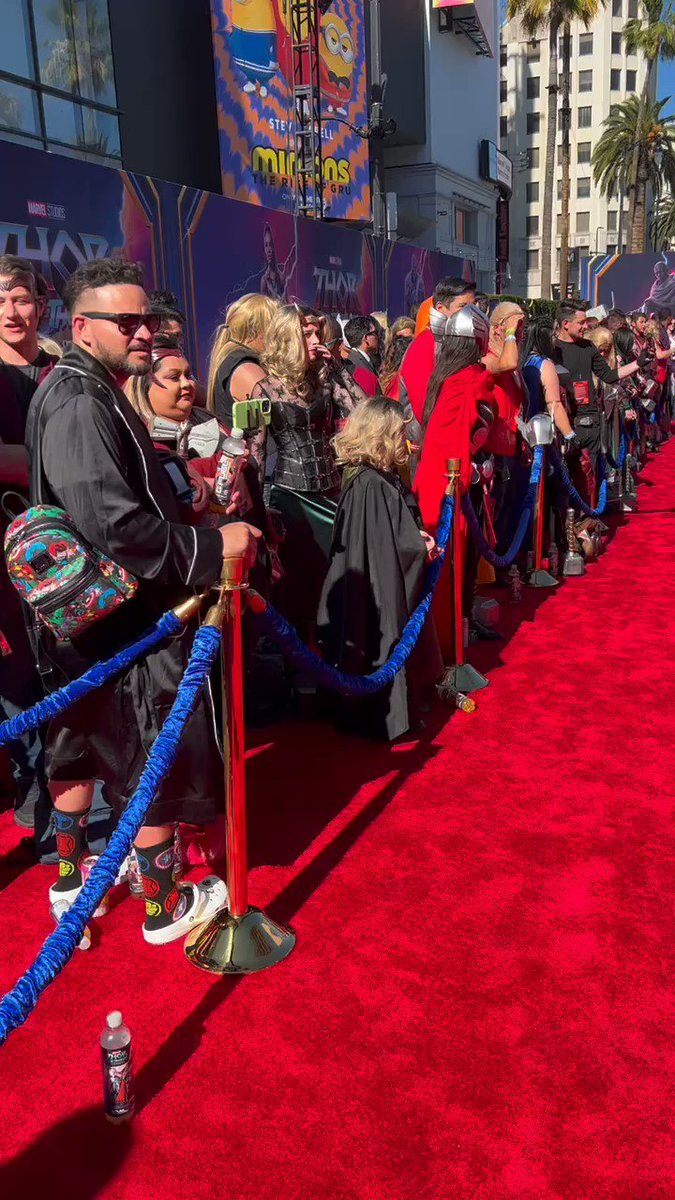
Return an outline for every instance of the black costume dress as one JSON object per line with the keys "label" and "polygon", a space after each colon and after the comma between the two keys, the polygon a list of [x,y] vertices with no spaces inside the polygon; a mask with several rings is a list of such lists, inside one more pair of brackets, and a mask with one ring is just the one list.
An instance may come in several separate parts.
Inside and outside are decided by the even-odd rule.
{"label": "black costume dress", "polygon": [[[336,514],[329,569],[322,591],[317,620],[317,638],[326,661],[348,673],[362,675],[371,673],[388,660],[421,596],[427,558],[426,547],[421,534],[421,520],[415,499],[405,488],[397,476],[363,465],[346,480]],[[355,732],[392,741],[410,728],[408,688],[412,681],[417,688],[439,679],[444,669],[431,616],[406,667],[386,690],[368,697],[353,700],[335,696],[330,702],[337,723]]]}
{"label": "black costume dress", "polygon": [[[84,350],[71,346],[31,401],[25,438],[31,461],[31,501],[57,504],[68,513],[85,539],[133,574],[140,583],[135,597],[73,641],[57,642],[47,629],[40,627],[39,666],[51,691],[140,636],[163,613],[176,602],[220,578],[223,544],[219,531],[182,525],[175,499],[144,424],[106,370]],[[108,785],[111,802],[119,809],[132,795],[155,738],[173,701],[189,655],[193,632],[187,629],[183,636],[166,643],[50,724],[47,744],[48,776],[54,780],[77,781],[99,778]],[[177,819],[201,824],[212,820],[220,804],[222,768],[215,738],[211,706],[202,699],[188,725],[174,766],[145,820],[156,825]]]}
{"label": "black costume dress", "polygon": [[[269,426],[277,451],[269,504],[281,513],[287,534],[280,552],[285,574],[276,590],[275,603],[305,638],[309,636],[328,562],[340,480],[331,442],[338,426],[366,396],[343,368],[329,364],[313,381],[313,386],[307,400],[294,397],[275,376],[268,376],[256,386],[255,392],[271,401],[271,422]],[[267,430],[261,430],[252,447],[262,476],[265,470]]]}

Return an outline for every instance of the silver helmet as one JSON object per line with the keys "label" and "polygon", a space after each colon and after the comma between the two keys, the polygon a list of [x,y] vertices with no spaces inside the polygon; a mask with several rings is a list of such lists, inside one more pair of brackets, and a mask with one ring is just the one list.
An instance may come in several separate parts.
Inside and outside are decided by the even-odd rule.
{"label": "silver helmet", "polygon": [[476,341],[483,355],[487,353],[489,340],[489,324],[483,312],[474,304],[465,306],[449,316],[432,307],[430,313],[430,327],[435,338],[439,341],[447,337],[468,337]]}

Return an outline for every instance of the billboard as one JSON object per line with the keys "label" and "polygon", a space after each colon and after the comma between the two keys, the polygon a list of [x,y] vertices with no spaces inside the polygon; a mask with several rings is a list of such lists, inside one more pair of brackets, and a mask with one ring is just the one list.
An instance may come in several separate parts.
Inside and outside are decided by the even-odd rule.
{"label": "billboard", "polygon": [[584,263],[582,273],[582,295],[594,305],[602,304],[608,309],[615,307],[627,313],[636,310],[652,311],[659,308],[668,309],[675,315],[675,254],[666,252],[637,255],[617,255],[599,256]]}
{"label": "billboard", "polygon": [[[294,56],[291,37],[290,0],[211,0],[223,195],[273,209],[294,210],[295,145],[293,84]],[[370,220],[370,175],[368,143],[350,128],[368,124],[368,100],[364,0],[334,0],[325,13],[321,14],[319,31],[322,153],[324,184],[324,215],[331,219]]]}
{"label": "billboard", "polygon": [[143,263],[148,288],[171,288],[187,315],[186,344],[193,367],[203,378],[214,331],[230,303],[246,293],[261,292],[284,303],[297,301],[344,317],[385,308],[393,319],[407,312],[432,292],[435,280],[449,273],[472,279],[472,263],[405,244],[374,239],[371,234],[330,223],[292,217],[288,213],[233,201],[219,195],[0,141],[0,254],[8,252],[32,259],[50,284],[50,298],[43,332],[66,339],[68,320],[60,295],[66,278],[81,262],[114,254]]}

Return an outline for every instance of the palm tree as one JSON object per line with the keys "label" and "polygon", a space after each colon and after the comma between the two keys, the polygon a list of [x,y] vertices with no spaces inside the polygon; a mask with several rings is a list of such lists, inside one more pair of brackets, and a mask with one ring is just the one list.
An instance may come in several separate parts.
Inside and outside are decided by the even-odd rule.
{"label": "palm tree", "polygon": [[[641,98],[646,116],[648,99],[653,93],[654,71],[659,60],[669,60],[675,58],[675,5],[673,0],[642,0],[643,16],[628,21],[623,32],[627,53],[638,54],[646,59],[647,67]],[[645,206],[647,197],[643,197],[642,208],[639,207],[639,177],[645,173],[638,157],[645,140],[636,136],[629,172],[628,253],[643,253],[645,249],[646,225]]]}
{"label": "palm tree", "polygon": [[604,0],[507,0],[507,13],[509,20],[518,18],[525,33],[532,37],[547,31],[549,44],[548,95],[544,190],[542,214],[542,264],[541,287],[542,297],[549,300],[551,293],[551,262],[553,215],[553,195],[555,175],[558,98],[558,40],[560,31],[568,20],[580,19],[587,27],[604,4]]}
{"label": "palm tree", "polygon": [[655,208],[650,231],[653,241],[654,249],[658,251],[666,251],[672,248],[675,243],[675,197],[670,194],[661,197]]}
{"label": "palm tree", "polygon": [[675,117],[663,117],[663,110],[670,98],[658,101],[633,96],[613,107],[603,125],[603,132],[596,145],[593,155],[593,176],[603,195],[609,197],[618,188],[620,197],[627,164],[637,158],[639,170],[635,183],[633,234],[634,241],[639,238],[643,250],[646,236],[646,213],[647,193],[649,188],[659,200],[664,189],[675,190]]}

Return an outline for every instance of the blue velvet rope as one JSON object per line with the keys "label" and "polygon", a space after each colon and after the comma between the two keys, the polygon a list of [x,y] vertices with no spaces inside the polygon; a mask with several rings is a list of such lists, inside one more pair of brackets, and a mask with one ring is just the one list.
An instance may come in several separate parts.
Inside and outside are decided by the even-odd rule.
{"label": "blue velvet rope", "polygon": [[141,638],[116,654],[107,663],[97,663],[78,679],[68,684],[39,702],[31,708],[0,724],[0,746],[13,742],[29,731],[58,716],[78,701],[106,683],[114,676],[131,665],[161,641],[182,631],[185,626],[173,612],[169,611]]}
{"label": "blue velvet rope", "polygon": [[574,505],[586,515],[592,518],[600,517],[605,512],[607,493],[607,483],[603,477],[600,489],[598,506],[595,510],[584,500],[572,482],[566,465],[557,448],[553,447],[553,455],[554,465],[568,494]]}
{"label": "blue velvet rope", "polygon": [[24,1023],[37,1004],[41,995],[69,961],[82,938],[85,927],[104,896],[113,885],[123,862],[161,784],[173,766],[185,727],[193,712],[219,648],[221,639],[220,629],[203,625],[195,636],[191,657],[170,712],[154,743],[135,793],[122,815],[106,849],[97,862],[78,897],[44,944],[35,961],[13,988],[0,1002],[0,1046],[5,1042],[10,1033]]}
{"label": "blue velvet rope", "polygon": [[502,569],[513,562],[520,550],[531,521],[536,501],[537,491],[541,478],[544,462],[544,447],[538,445],[535,449],[528,488],[517,528],[509,548],[503,555],[499,555],[488,543],[468,492],[463,499],[463,512],[481,556],[495,568]]}
{"label": "blue velvet rope", "polygon": [[446,549],[451,534],[454,509],[454,497],[446,496],[440,518],[436,540],[441,553],[431,564],[427,573],[423,598],[409,619],[398,643],[387,662],[370,675],[357,676],[344,673],[326,663],[303,643],[296,631],[269,603],[259,615],[266,633],[279,644],[288,660],[297,667],[312,673],[320,684],[345,696],[356,697],[371,695],[388,687],[405,665],[420,635],[429,613],[436,585],[440,576]]}

